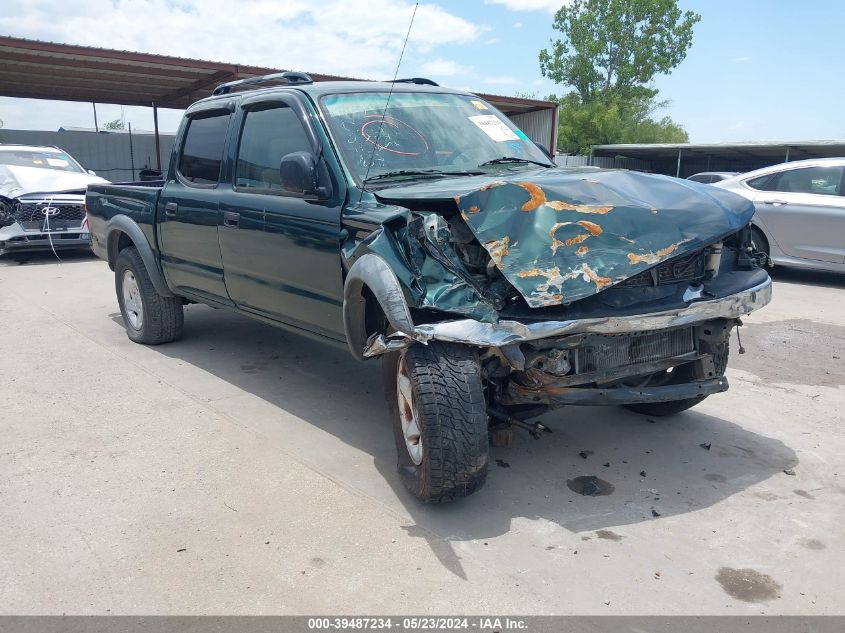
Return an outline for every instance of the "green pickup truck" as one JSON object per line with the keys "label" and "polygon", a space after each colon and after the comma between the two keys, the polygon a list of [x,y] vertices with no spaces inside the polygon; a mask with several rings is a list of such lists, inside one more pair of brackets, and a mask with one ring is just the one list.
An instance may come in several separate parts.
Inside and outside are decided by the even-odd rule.
{"label": "green pickup truck", "polygon": [[621,405],[652,416],[675,414],[728,387],[725,373],[731,332],[743,316],[770,301],[771,282],[750,239],[751,202],[726,191],[690,181],[626,171],[557,167],[547,153],[484,99],[418,79],[390,82],[313,82],[302,73],[284,73],[219,85],[212,96],[190,106],[180,127],[163,182],[89,185],[86,204],[94,251],[114,269],[117,298],[130,340],[149,345],[173,342],[183,333],[183,305],[195,302],[231,310],[343,348],[360,360],[382,356],[400,475],[411,492],[424,501],[447,501],[473,493],[486,480],[490,434],[521,427],[539,436],[544,425],[529,420],[562,405]]}

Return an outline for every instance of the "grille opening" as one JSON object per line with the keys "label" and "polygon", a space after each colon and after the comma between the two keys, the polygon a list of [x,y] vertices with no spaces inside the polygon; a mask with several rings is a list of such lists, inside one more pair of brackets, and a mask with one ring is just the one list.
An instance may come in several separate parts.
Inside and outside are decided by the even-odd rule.
{"label": "grille opening", "polygon": [[683,282],[690,282],[703,280],[705,273],[706,254],[704,249],[668,260],[636,275],[620,283],[616,287],[632,287],[655,286]]}
{"label": "grille opening", "polygon": [[577,374],[608,370],[629,365],[664,360],[696,351],[693,327],[675,329],[614,335],[595,335],[584,345],[576,349],[574,355],[574,372]]}

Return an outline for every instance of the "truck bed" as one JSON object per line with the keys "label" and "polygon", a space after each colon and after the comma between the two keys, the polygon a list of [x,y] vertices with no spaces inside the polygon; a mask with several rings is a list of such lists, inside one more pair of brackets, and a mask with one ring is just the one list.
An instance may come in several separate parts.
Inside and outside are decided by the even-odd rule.
{"label": "truck bed", "polygon": [[92,237],[92,248],[99,257],[108,260],[106,231],[109,222],[119,215],[127,216],[139,226],[153,249],[157,250],[155,231],[156,211],[160,193],[165,181],[147,181],[126,183],[90,185],[86,194],[86,207],[89,225]]}

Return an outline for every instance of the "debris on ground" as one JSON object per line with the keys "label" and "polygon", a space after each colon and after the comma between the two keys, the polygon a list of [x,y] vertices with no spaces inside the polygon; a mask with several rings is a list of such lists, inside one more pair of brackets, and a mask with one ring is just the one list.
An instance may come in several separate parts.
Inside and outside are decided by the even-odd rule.
{"label": "debris on ground", "polygon": [[507,462],[501,459],[496,459],[495,461],[498,466],[504,468],[509,468],[510,464]]}
{"label": "debris on ground", "polygon": [[639,472],[641,477],[646,477],[647,475],[645,470]]}
{"label": "debris on ground", "polygon": [[579,456],[584,459],[587,459],[589,456],[594,454],[594,452],[590,450],[584,450],[580,452],[579,451]]}
{"label": "debris on ground", "polygon": [[793,469],[785,469],[783,472],[787,475],[792,476],[796,476],[796,471]]}
{"label": "debris on ground", "polygon": [[656,518],[662,516],[660,513],[653,508],[652,507],[651,512],[652,516]]}
{"label": "debris on ground", "polygon": [[712,444],[709,442],[705,443],[698,445],[702,448],[709,451],[711,448]]}

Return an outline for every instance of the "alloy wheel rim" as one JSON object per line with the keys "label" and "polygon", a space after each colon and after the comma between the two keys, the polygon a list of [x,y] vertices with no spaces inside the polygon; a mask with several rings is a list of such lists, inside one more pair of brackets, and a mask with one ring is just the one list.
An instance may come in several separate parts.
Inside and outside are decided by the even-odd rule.
{"label": "alloy wheel rim", "polygon": [[413,392],[411,379],[408,374],[406,362],[403,354],[399,361],[397,369],[397,393],[400,421],[406,448],[410,458],[415,465],[419,466],[422,462],[423,446],[421,432]]}
{"label": "alloy wheel rim", "polygon": [[134,274],[131,270],[126,270],[123,275],[122,286],[123,299],[125,315],[131,327],[135,330],[140,330],[143,324],[143,304],[137,280]]}

